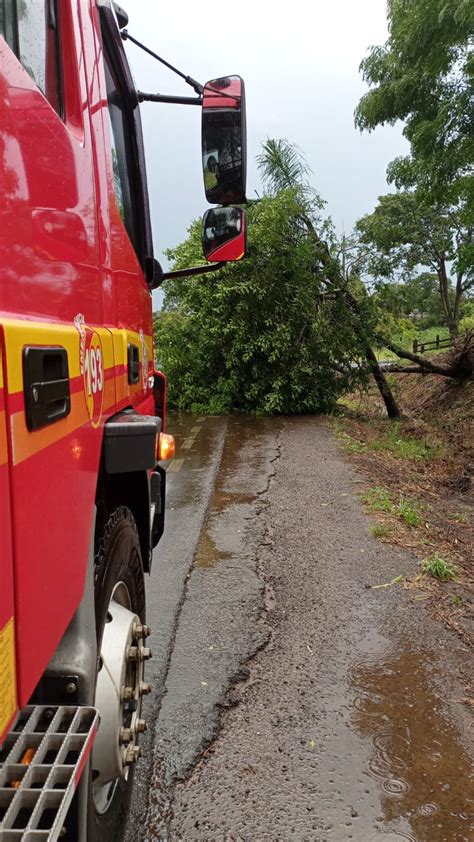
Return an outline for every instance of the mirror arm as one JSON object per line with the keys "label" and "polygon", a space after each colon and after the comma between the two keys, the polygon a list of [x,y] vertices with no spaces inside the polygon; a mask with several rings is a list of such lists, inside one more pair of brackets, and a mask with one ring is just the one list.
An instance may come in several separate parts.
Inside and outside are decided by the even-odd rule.
{"label": "mirror arm", "polygon": [[164,59],[129,34],[127,29],[122,29],[120,34],[123,40],[129,40],[145,52],[167,67],[170,70],[181,77],[184,81],[194,89],[197,94],[201,96],[203,93],[204,89],[202,85],[190,76],[183,73]]}
{"label": "mirror arm", "polygon": [[151,94],[138,91],[137,94],[139,102],[156,102],[177,104],[190,105],[202,105],[202,97],[182,97],[170,95]]}
{"label": "mirror arm", "polygon": [[162,280],[163,280],[194,275],[201,275],[216,271],[226,265],[227,261],[223,261],[217,263],[205,265],[203,266],[163,273]]}

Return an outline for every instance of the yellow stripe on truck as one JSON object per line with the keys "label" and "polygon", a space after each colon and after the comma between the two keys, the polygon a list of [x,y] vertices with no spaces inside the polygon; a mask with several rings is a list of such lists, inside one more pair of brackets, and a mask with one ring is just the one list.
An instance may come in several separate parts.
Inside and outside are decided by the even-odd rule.
{"label": "yellow stripe on truck", "polygon": [[1,736],[10,723],[17,709],[16,698],[15,644],[14,643],[14,622],[12,617],[0,631],[0,734]]}

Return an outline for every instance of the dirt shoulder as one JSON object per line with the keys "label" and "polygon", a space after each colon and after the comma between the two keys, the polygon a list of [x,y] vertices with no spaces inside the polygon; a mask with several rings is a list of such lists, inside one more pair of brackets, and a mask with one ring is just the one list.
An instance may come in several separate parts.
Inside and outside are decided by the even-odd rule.
{"label": "dirt shoulder", "polygon": [[[474,385],[472,381],[461,386],[442,378],[430,376],[421,378],[401,375],[391,381],[405,417],[399,424],[387,421],[377,394],[371,389],[367,394],[350,396],[343,404],[343,414],[333,424],[347,455],[365,481],[359,494],[373,520],[373,533],[384,543],[409,548],[421,562],[414,576],[401,583],[405,589],[418,591],[418,599],[426,601],[428,607],[468,644],[474,643],[474,607],[472,599],[474,578]],[[422,576],[423,569],[433,572]]]}
{"label": "dirt shoulder", "polygon": [[470,655],[463,641],[433,620],[425,605],[397,586],[375,588],[402,575],[415,577],[419,560],[408,550],[379,542],[370,534],[370,523],[357,497],[361,478],[345,459],[327,422],[313,418],[289,419],[279,436],[279,456],[268,492],[260,498],[265,504],[265,534],[257,549],[259,574],[265,585],[264,618],[271,642],[248,663],[249,678],[233,689],[218,737],[204,754],[188,780],[174,784],[166,838],[174,840],[356,840],[397,839],[415,842],[455,842],[469,839],[474,799],[469,769],[473,750],[462,675],[469,673]]}

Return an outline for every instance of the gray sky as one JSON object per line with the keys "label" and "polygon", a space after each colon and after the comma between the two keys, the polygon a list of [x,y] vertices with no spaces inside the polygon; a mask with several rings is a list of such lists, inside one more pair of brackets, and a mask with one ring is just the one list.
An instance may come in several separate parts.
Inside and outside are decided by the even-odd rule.
{"label": "gray sky", "polygon": [[[264,139],[285,137],[300,146],[313,172],[313,184],[327,201],[327,209],[339,231],[350,231],[357,218],[373,209],[378,196],[388,190],[384,176],[388,162],[409,149],[401,134],[401,126],[381,128],[361,135],[354,127],[353,110],[366,88],[357,69],[371,44],[382,44],[387,37],[385,0],[289,0],[241,0],[237,3],[174,2],[158,0],[120,0],[130,15],[129,31],[185,73],[203,83],[217,76],[238,73],[246,82],[249,168],[247,194],[251,198],[260,187],[255,158]],[[190,222],[208,208],[203,189],[200,156],[200,108],[146,103],[142,108],[156,257],[162,260],[163,250],[183,240]],[[129,43],[127,49],[138,88],[144,91],[193,95],[191,87]],[[154,302],[157,307],[161,297],[154,293]]]}

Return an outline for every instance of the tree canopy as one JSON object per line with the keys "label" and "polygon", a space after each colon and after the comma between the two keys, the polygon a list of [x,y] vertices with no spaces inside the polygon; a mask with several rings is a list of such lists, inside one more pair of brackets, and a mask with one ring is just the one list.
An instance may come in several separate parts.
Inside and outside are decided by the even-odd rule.
{"label": "tree canopy", "polygon": [[[245,262],[231,264],[209,275],[166,281],[164,308],[155,318],[157,357],[169,379],[169,397],[171,404],[181,409],[212,412],[229,412],[233,410],[266,414],[291,414],[331,410],[340,394],[365,377],[365,373],[354,364],[361,354],[361,340],[342,302],[326,295],[320,272],[315,271],[314,250],[301,223],[301,204],[296,191],[289,187],[249,205],[248,252]],[[189,267],[202,261],[200,221],[189,228],[189,238],[170,253],[175,268]],[[325,224],[316,213],[312,216],[314,225]]]}
{"label": "tree canopy", "polygon": [[[309,182],[309,171],[299,150],[286,140],[266,140],[258,160],[266,195],[248,205],[248,247],[246,261],[229,263],[218,271],[199,276],[170,277],[166,282],[163,310],[154,316],[158,362],[169,377],[169,403],[178,409],[214,413],[237,411],[264,414],[294,414],[332,410],[339,396],[373,375],[391,419],[400,416],[398,405],[372,346],[388,347],[415,366],[395,366],[397,371],[428,372],[457,378],[460,366],[434,363],[397,346],[383,334],[384,323],[380,320],[381,296],[370,295],[359,277],[363,265],[382,278],[405,269],[413,281],[420,266],[433,270],[437,251],[442,252],[447,263],[452,235],[451,220],[431,215],[429,203],[421,215],[418,194],[411,190],[381,198],[375,212],[361,220],[357,231],[349,237],[337,238],[330,220],[324,213],[324,202]],[[185,241],[169,252],[174,269],[183,270],[202,263],[201,222],[192,223]],[[433,273],[424,273],[432,289]]]}
{"label": "tree canopy", "polygon": [[457,332],[463,296],[474,287],[473,244],[473,226],[466,222],[466,214],[461,210],[427,202],[425,197],[416,191],[401,191],[380,197],[375,210],[358,221],[356,228],[362,245],[367,247],[365,254],[365,268],[373,277],[410,282],[423,270],[436,274],[438,282],[438,288],[444,321],[454,336]]}
{"label": "tree canopy", "polygon": [[474,60],[472,45],[474,30],[474,7],[471,0],[388,0],[389,38],[383,46],[373,46],[361,65],[363,77],[371,88],[361,99],[355,113],[356,125],[361,129],[374,129],[377,125],[405,120],[404,133],[411,146],[411,157],[398,159],[388,168],[389,179],[404,187],[422,186],[441,195],[449,190],[452,201],[456,196],[472,200],[472,163],[474,159],[474,111],[472,107]]}

